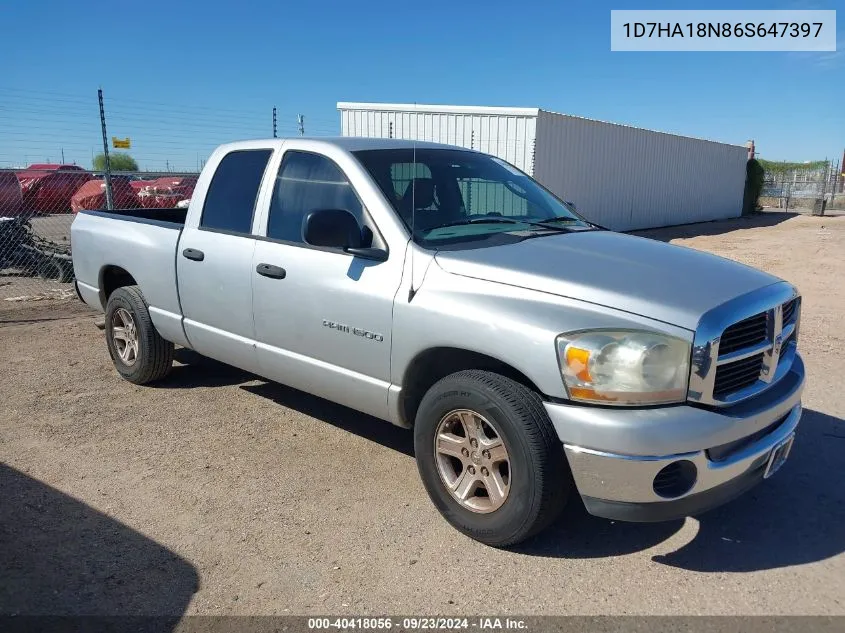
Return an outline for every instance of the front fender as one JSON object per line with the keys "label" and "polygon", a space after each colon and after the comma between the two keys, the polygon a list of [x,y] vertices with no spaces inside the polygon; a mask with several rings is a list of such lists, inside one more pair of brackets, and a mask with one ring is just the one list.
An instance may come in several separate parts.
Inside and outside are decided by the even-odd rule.
{"label": "front fender", "polygon": [[511,366],[526,376],[544,396],[565,399],[567,395],[561,376],[554,339],[561,333],[595,327],[629,329],[645,329],[691,340],[694,334],[689,330],[637,315],[582,301],[494,282],[447,273],[434,263],[426,273],[425,280],[411,302],[403,301],[401,291],[394,307],[394,328],[391,361],[391,384],[400,386],[407,368],[418,354],[435,347],[451,347],[487,355]]}

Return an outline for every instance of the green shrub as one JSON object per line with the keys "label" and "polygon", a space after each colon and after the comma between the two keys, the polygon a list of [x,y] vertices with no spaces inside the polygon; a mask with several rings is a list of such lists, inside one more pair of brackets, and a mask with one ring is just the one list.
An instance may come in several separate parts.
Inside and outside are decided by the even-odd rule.
{"label": "green shrub", "polygon": [[[110,168],[112,172],[123,171],[139,171],[137,162],[129,154],[123,153],[110,153],[109,158]],[[95,156],[93,160],[93,169],[96,171],[105,171],[105,157],[102,153]]]}
{"label": "green shrub", "polygon": [[758,160],[754,159],[747,160],[746,171],[746,176],[742,214],[749,215],[757,210],[759,199],[764,183],[765,170]]}

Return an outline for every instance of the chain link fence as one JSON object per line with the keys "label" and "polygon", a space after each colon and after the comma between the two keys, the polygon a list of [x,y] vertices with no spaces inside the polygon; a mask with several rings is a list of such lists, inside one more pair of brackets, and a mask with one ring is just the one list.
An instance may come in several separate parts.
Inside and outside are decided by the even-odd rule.
{"label": "chain link fence", "polygon": [[337,119],[308,117],[291,110],[256,103],[230,108],[176,102],[178,95],[163,103],[147,96],[104,95],[104,91],[60,92],[0,86],[0,323],[6,307],[14,311],[32,301],[74,297],[70,225],[80,209],[107,209],[105,165],[109,165],[112,208],[165,208],[187,205],[203,164],[215,147],[223,143],[253,138],[338,135]]}
{"label": "chain link fence", "polygon": [[[76,213],[83,209],[94,210],[107,210],[106,184],[103,172],[90,171],[71,165],[41,165],[21,170],[0,170],[0,300],[11,302],[70,297],[74,296],[70,227]],[[198,177],[198,173],[123,172],[111,175],[113,208],[168,208],[188,205]]]}
{"label": "chain link fence", "polygon": [[845,178],[842,173],[843,166],[837,163],[828,163],[825,167],[811,171],[796,170],[778,173],[766,173],[760,200],[761,206],[771,208],[803,210],[820,215],[831,209],[845,209]]}

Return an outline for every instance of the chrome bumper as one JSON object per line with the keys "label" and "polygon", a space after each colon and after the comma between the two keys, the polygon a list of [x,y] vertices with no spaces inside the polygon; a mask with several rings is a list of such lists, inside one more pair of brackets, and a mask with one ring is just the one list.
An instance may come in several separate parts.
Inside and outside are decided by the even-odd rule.
{"label": "chrome bumper", "polygon": [[[599,516],[638,521],[664,520],[699,513],[734,497],[761,481],[771,451],[795,432],[801,416],[800,398],[805,379],[803,362],[797,355],[789,374],[780,383],[758,398],[729,409],[716,410],[686,406],[631,410],[581,407],[566,405],[547,403],[546,408],[563,443],[576,486],[590,512]],[[654,480],[661,469],[680,460],[686,460],[695,465],[694,483],[682,494],[668,498],[655,493]]]}

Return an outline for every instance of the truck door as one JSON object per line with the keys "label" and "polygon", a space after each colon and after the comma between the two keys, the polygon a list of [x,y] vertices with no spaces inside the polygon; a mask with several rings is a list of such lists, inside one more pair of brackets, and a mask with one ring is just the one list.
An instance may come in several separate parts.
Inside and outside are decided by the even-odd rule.
{"label": "truck door", "polygon": [[390,375],[391,326],[393,301],[401,280],[403,257],[399,252],[390,254],[387,261],[378,262],[352,256],[338,249],[309,246],[303,240],[303,221],[309,212],[320,209],[346,209],[373,233],[374,246],[383,246],[381,236],[347,176],[333,160],[321,154],[285,149],[273,186],[264,235],[256,244],[252,268],[253,303],[260,373],[269,378],[382,418],[387,417],[387,399]]}
{"label": "truck door", "polygon": [[177,280],[186,336],[194,349],[202,354],[250,371],[258,371],[254,345],[255,333],[252,316],[252,262],[256,241],[252,233],[253,218],[264,172],[272,152],[270,148],[236,150],[224,155],[217,166],[207,190],[199,219],[192,219],[193,226],[186,225],[177,248]]}

